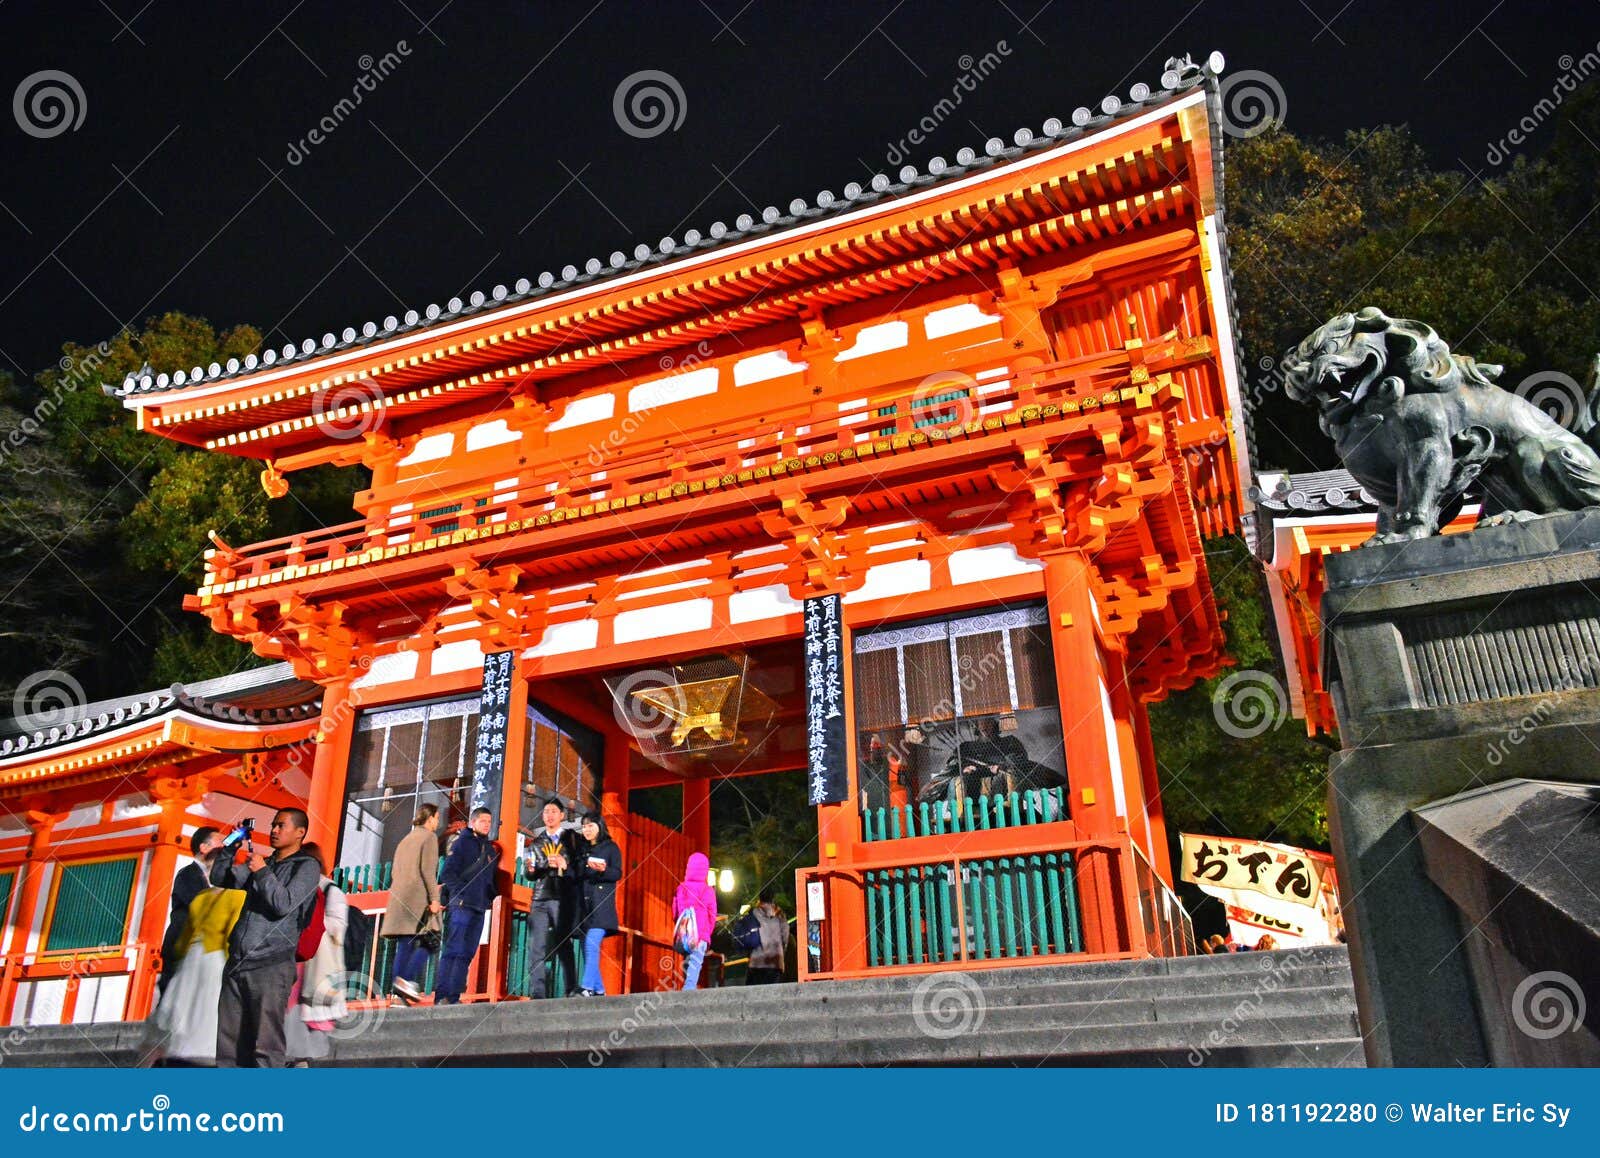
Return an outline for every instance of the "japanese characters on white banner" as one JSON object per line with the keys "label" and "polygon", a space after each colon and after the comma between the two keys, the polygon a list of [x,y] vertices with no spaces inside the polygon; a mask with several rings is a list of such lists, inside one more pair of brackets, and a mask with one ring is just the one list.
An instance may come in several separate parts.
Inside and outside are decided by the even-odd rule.
{"label": "japanese characters on white banner", "polygon": [[804,600],[804,656],[806,679],[809,801],[812,805],[841,802],[849,796],[844,708],[842,604],[839,595],[828,595]]}
{"label": "japanese characters on white banner", "polygon": [[484,807],[498,813],[504,770],[514,653],[508,650],[485,654],[483,665],[483,680],[473,761],[473,773],[469,809]]}
{"label": "japanese characters on white banner", "polygon": [[1182,880],[1193,883],[1225,905],[1231,940],[1252,947],[1265,935],[1271,933],[1277,948],[1333,943],[1339,939],[1343,927],[1334,862],[1327,854],[1285,845],[1257,841],[1182,834]]}
{"label": "japanese characters on white banner", "polygon": [[1323,874],[1321,863],[1304,849],[1257,841],[1186,834],[1181,834],[1182,852],[1182,880],[1226,890],[1252,891],[1277,900],[1314,907],[1318,904]]}

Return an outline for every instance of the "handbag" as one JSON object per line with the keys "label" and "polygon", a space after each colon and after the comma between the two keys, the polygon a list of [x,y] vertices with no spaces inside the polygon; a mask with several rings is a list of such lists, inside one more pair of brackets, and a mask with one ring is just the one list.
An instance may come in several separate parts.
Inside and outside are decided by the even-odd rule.
{"label": "handbag", "polygon": [[308,962],[314,957],[326,931],[324,916],[326,901],[326,891],[320,888],[316,895],[307,924],[302,929],[297,942],[295,957],[296,962]]}
{"label": "handbag", "polygon": [[696,912],[692,905],[682,910],[676,921],[672,939],[674,949],[678,954],[687,955],[693,952],[700,942]]}
{"label": "handbag", "polygon": [[[439,926],[429,927],[431,914],[425,907],[418,921],[417,929],[413,937],[414,943],[430,954],[437,952],[442,944],[442,934]],[[427,858],[425,848],[419,851],[419,873],[422,865]],[[442,904],[443,892],[441,887],[440,894]]]}
{"label": "handbag", "polygon": [[761,923],[753,911],[741,917],[732,927],[731,933],[736,943],[742,948],[752,953],[761,948],[762,942]]}

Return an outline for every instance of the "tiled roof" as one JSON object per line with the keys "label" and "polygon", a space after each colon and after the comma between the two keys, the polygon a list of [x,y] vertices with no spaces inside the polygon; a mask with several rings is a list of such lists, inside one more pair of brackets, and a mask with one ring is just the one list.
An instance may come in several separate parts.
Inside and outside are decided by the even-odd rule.
{"label": "tiled roof", "polygon": [[320,710],[321,688],[294,676],[290,664],[281,663],[210,680],[174,685],[167,690],[87,704],[52,713],[49,725],[0,737],[0,760],[47,749],[143,721],[159,718],[179,710],[224,723],[264,724],[298,722],[315,716]]}
{"label": "tiled roof", "polygon": [[1292,474],[1285,472],[1261,471],[1257,476],[1257,485],[1251,488],[1250,497],[1257,506],[1282,517],[1296,517],[1320,514],[1351,514],[1376,512],[1378,502],[1344,469]]}
{"label": "tiled roof", "polygon": [[[921,171],[914,165],[903,166],[896,177],[880,173],[865,184],[850,182],[839,196],[825,189],[810,200],[795,198],[786,210],[770,205],[758,215],[742,214],[731,225],[719,220],[704,231],[691,229],[680,238],[666,237],[586,261],[493,289],[388,317],[274,349],[169,375],[150,373],[148,367],[126,377],[120,385],[105,384],[105,393],[124,398],[192,387],[244,375],[270,366],[313,359],[534,299],[623,276],[637,270],[841,214],[1015,160],[1125,121],[1210,82],[1215,93],[1215,80],[1225,65],[1221,54],[1213,52],[1201,66],[1186,57],[1168,59],[1157,88],[1135,83],[1126,100],[1111,94],[1102,99],[1097,110],[1080,106],[1066,123],[1051,117],[1037,134],[1027,127],[1016,130],[1010,144],[995,136],[980,149],[962,148],[953,161],[934,156]],[[1220,170],[1221,148],[1213,151]]]}

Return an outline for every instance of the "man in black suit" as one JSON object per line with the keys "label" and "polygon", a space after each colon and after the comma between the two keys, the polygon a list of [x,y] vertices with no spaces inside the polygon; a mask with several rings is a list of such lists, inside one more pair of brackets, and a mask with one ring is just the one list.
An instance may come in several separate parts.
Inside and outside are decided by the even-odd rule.
{"label": "man in black suit", "polygon": [[209,872],[215,853],[222,845],[222,837],[218,829],[204,825],[196,830],[190,841],[193,861],[178,872],[172,884],[169,919],[161,949],[161,975],[158,982],[158,998],[175,971],[181,948],[176,942],[186,922],[189,906],[194,899],[209,888]]}

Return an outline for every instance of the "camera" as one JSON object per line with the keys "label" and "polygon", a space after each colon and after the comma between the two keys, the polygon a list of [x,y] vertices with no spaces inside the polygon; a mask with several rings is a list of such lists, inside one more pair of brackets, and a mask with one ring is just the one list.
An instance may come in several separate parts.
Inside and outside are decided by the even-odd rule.
{"label": "camera", "polygon": [[244,818],[223,841],[223,849],[234,849],[242,842],[248,839],[253,831],[254,825],[254,818]]}

